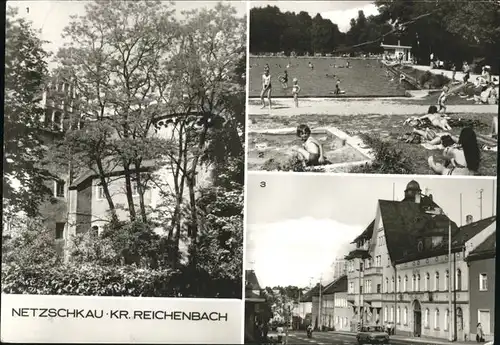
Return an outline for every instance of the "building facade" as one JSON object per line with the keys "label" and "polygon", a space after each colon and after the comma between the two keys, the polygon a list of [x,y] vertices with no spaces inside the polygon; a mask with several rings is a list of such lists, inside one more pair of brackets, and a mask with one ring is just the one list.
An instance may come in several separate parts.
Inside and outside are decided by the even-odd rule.
{"label": "building facade", "polygon": [[[471,336],[470,324],[468,269],[465,259],[467,253],[477,247],[482,240],[493,232],[496,226],[496,217],[491,217],[473,223],[472,217],[467,217],[469,223],[460,228],[445,215],[443,211],[433,200],[432,195],[423,195],[417,181],[411,181],[407,187],[402,201],[379,200],[374,220],[354,241],[357,247],[347,255],[348,265],[347,300],[352,311],[351,326],[353,330],[364,324],[382,324],[395,329],[396,334],[430,337],[449,338],[450,326],[453,337],[460,341],[468,340]],[[452,257],[448,256],[449,233],[451,233]],[[451,299],[452,307],[448,307]]]}
{"label": "building facade", "polygon": [[495,263],[496,253],[496,231],[489,236],[481,243],[466,257],[466,261],[469,268],[470,306],[470,318],[469,327],[471,335],[471,339],[475,339],[477,332],[478,323],[480,323],[484,334],[484,338],[489,341],[494,339],[495,319],[495,281],[496,267]]}

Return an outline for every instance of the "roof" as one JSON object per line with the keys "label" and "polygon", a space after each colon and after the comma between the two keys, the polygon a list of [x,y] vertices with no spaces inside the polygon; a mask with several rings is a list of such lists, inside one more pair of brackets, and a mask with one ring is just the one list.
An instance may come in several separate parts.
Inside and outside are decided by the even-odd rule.
{"label": "roof", "polygon": [[345,256],[346,261],[354,258],[359,258],[364,259],[369,258],[371,257],[367,249],[357,248],[352,250]]}
{"label": "roof", "polygon": [[375,218],[360,235],[354,239],[351,243],[355,243],[359,240],[364,239],[370,239],[372,236],[375,222]]}
{"label": "roof", "polygon": [[[452,232],[452,252],[454,253],[463,251],[465,243],[496,221],[496,215],[461,227]],[[447,234],[441,245],[431,249],[425,249],[421,252],[415,251],[409,253],[403,258],[397,261],[398,263],[402,263],[411,261],[424,259],[447,254],[449,250],[447,238],[448,234]]]}
{"label": "roof", "polygon": [[[315,296],[319,296],[319,288],[320,284],[319,283],[311,289],[305,293],[301,299],[301,302],[312,302],[312,297]],[[322,286],[322,289],[326,288],[324,287],[326,286]]]}
{"label": "roof", "polygon": [[382,42],[381,47],[386,48],[404,48],[409,49],[413,48],[411,46],[397,45],[393,45],[383,44]]}
{"label": "roof", "polygon": [[338,292],[347,292],[347,284],[348,282],[347,275],[343,275],[327,286],[323,291],[324,295],[328,294],[332,294]]}
{"label": "roof", "polygon": [[468,261],[472,261],[490,258],[494,258],[496,255],[496,232],[494,232],[483,242],[476,248],[471,252],[467,258]]}
{"label": "roof", "polygon": [[261,288],[254,270],[246,270],[245,273],[245,289],[248,290],[261,290]]}
{"label": "roof", "polygon": [[[379,200],[380,213],[382,218],[389,255],[392,261],[397,262],[407,258],[409,254],[417,252],[417,239],[432,231],[433,234],[440,233],[444,235],[448,233],[449,218],[443,214],[432,214],[428,212],[433,208],[438,208],[439,206],[433,202],[430,197],[422,196],[420,204],[410,200],[404,201],[397,201]],[[452,230],[453,234],[458,228],[454,222],[451,222]],[[425,250],[418,253],[424,255]]]}

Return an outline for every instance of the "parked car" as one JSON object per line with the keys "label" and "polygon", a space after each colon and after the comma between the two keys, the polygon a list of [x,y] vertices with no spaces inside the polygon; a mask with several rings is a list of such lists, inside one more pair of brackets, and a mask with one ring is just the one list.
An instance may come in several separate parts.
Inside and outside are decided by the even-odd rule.
{"label": "parked car", "polygon": [[361,328],[356,337],[359,345],[366,344],[388,344],[390,338],[388,334],[384,330],[382,326],[365,326]]}
{"label": "parked car", "polygon": [[270,330],[267,335],[268,341],[271,343],[277,343],[282,344],[284,335],[283,328],[284,327],[278,326],[273,330]]}

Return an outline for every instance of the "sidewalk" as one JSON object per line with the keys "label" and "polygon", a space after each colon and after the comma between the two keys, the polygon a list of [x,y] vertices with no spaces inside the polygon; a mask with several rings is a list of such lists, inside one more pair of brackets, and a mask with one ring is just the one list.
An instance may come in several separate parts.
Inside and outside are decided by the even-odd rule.
{"label": "sidewalk", "polygon": [[[452,344],[459,345],[470,345],[475,342],[469,341],[471,342],[452,342],[439,338],[424,337],[424,338],[415,337],[411,337],[395,335],[391,335],[390,338],[393,339],[400,340],[417,343],[431,345],[448,345]],[[341,331],[332,331],[328,333],[340,334],[354,336],[357,334],[355,332]]]}
{"label": "sidewalk", "polygon": [[[262,115],[287,116],[313,114],[318,115],[341,115],[341,116],[377,114],[382,115],[408,115],[425,114],[429,105],[409,104],[401,104],[402,100],[392,99],[370,99],[342,100],[318,98],[313,98],[301,99],[299,102],[299,108],[295,108],[292,98],[287,98],[273,100],[273,107],[270,111],[268,108],[261,109],[260,100],[256,99],[250,99],[247,106],[247,113],[250,115]],[[468,104],[466,105],[447,105],[447,112],[451,114],[466,113],[485,113],[498,114],[498,105],[480,105]]]}
{"label": "sidewalk", "polygon": [[[429,71],[434,74],[438,75],[442,74],[451,79],[452,77],[452,71],[441,69],[431,69],[430,66],[426,65],[409,65],[409,66],[422,71]],[[460,71],[457,71],[455,77],[456,80],[463,80],[464,73]],[[475,78],[481,75],[477,74],[470,73],[470,76],[469,81],[473,82],[477,79]],[[499,76],[497,75],[492,75],[492,79],[496,77],[498,81]]]}

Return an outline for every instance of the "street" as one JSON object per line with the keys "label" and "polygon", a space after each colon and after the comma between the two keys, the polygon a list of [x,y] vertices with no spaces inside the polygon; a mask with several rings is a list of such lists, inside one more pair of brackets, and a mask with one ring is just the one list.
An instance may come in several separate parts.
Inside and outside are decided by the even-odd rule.
{"label": "street", "polygon": [[[357,345],[357,343],[355,335],[341,334],[330,332],[314,332],[312,338],[307,338],[306,331],[292,331],[289,335],[288,344],[306,344],[329,345]],[[421,344],[432,345],[435,344],[431,341],[428,343],[418,342],[414,342],[407,340],[395,339],[390,341],[389,345],[398,345]]]}

